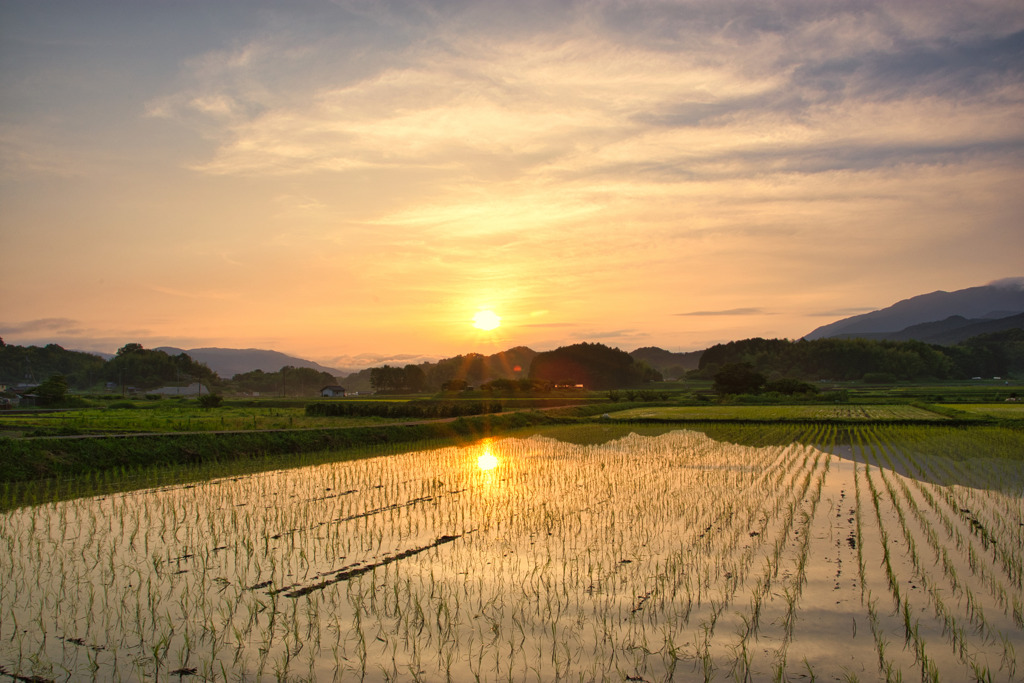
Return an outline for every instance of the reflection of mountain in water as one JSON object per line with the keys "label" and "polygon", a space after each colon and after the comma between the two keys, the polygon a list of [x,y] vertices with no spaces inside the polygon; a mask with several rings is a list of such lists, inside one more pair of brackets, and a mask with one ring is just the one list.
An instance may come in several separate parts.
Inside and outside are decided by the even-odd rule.
{"label": "reflection of mountain in water", "polygon": [[[1006,490],[1018,496],[1024,488],[1024,431],[983,424],[972,427],[884,425],[844,426],[785,424],[713,424],[687,425],[687,431],[698,431],[717,441],[755,447],[784,446],[795,443],[810,445],[846,460],[894,472],[902,476],[943,486],[959,485],[977,489]],[[585,445],[597,445],[623,438],[632,433],[648,436],[655,436],[679,430],[679,426],[600,423],[541,429],[543,434],[561,441]]]}

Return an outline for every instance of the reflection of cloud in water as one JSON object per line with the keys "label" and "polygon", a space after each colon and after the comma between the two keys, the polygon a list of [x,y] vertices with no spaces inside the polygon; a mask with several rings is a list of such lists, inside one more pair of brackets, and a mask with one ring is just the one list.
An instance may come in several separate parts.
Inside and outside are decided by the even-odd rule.
{"label": "reflection of cloud in water", "polygon": [[[948,594],[948,581],[924,539],[936,537],[956,563],[961,589],[969,588],[993,638],[979,637],[965,600],[944,603],[970,641],[966,646],[997,669],[1003,641],[1024,652],[1024,639],[989,588],[997,584],[1019,599],[998,561],[980,549],[980,531],[958,516],[961,506],[1010,553],[1006,529],[1024,518],[1000,522],[1005,495],[953,487],[934,497],[939,508],[917,519],[905,497],[930,510],[916,482],[863,461],[886,460],[881,447],[835,447],[836,455],[795,441],[758,447],[713,440],[701,432],[678,430],[651,437],[593,426],[590,444],[541,437],[493,439],[470,445],[280,471],[189,486],[26,508],[0,515],[0,539],[22,550],[9,557],[10,590],[0,592],[0,613],[45,627],[15,634],[10,620],[0,621],[0,667],[16,660],[18,646],[85,679],[88,666],[64,649],[69,641],[42,637],[68,623],[82,626],[59,636],[99,648],[100,676],[128,666],[167,634],[165,671],[193,667],[239,674],[238,662],[286,662],[293,633],[307,634],[321,645],[297,674],[329,679],[336,665],[344,676],[359,677],[362,656],[367,671],[423,671],[425,680],[467,679],[623,679],[700,679],[706,653],[719,675],[734,671],[746,653],[754,680],[769,680],[782,652],[789,679],[813,669],[816,678],[873,677],[878,666],[869,608],[877,604],[876,625],[891,644],[887,657],[907,679],[915,670],[881,560],[887,549],[901,596],[910,599],[930,656],[947,679],[960,670],[932,603]],[[985,475],[963,462],[946,459],[928,466],[983,483]],[[118,612],[120,605],[134,605],[140,585],[152,585],[153,610]],[[101,629],[88,597],[97,585],[109,597]],[[966,544],[961,550],[934,518],[944,511]],[[903,510],[921,558],[916,567],[896,509]],[[217,649],[213,633],[239,632],[239,647]],[[968,545],[976,550],[978,569],[959,565]],[[809,441],[827,443],[826,427],[812,426]],[[153,629],[151,614],[157,614],[175,629]],[[140,676],[156,678],[150,662]],[[753,627],[744,651],[739,640]],[[895,461],[898,448],[884,450]]]}

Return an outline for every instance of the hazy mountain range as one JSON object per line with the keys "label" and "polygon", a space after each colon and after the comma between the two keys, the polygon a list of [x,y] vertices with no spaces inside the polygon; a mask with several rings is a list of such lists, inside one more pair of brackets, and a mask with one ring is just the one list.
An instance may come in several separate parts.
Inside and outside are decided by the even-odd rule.
{"label": "hazy mountain range", "polygon": [[[900,340],[915,339],[932,343],[952,343],[986,332],[993,332],[1020,326],[1019,320],[1014,324],[1015,318],[1024,312],[1024,278],[1017,277],[996,281],[987,285],[949,292],[938,291],[909,298],[882,309],[840,320],[818,328],[804,337],[809,340],[828,337],[853,337]],[[958,328],[962,328],[962,335],[949,334]],[[969,330],[970,326],[976,326],[977,332]],[[945,341],[931,340],[939,337]]]}
{"label": "hazy mountain range", "polygon": [[[818,328],[805,336],[809,340],[832,337],[903,341],[913,339],[933,344],[953,345],[975,336],[1024,327],[1024,277],[997,280],[987,285],[949,292],[938,291],[909,298],[882,309],[836,321]],[[205,364],[223,378],[258,369],[267,372],[274,372],[285,366],[312,368],[361,385],[368,384],[368,369],[356,367],[331,367],[271,350],[215,348],[180,349],[173,347],[158,347],[169,354],[187,353],[192,359]],[[656,347],[645,347],[630,352],[633,357],[648,364],[668,377],[679,377],[684,371],[696,369],[703,351],[677,353]],[[464,359],[460,356],[448,361]]]}
{"label": "hazy mountain range", "polygon": [[235,375],[259,369],[265,372],[275,372],[286,366],[310,368],[337,376],[345,376],[357,371],[357,368],[337,368],[324,366],[318,363],[271,350],[218,348],[214,347],[190,349],[182,349],[174,347],[158,347],[154,350],[163,351],[171,355],[186,353],[194,360],[204,364],[224,379],[229,379]]}

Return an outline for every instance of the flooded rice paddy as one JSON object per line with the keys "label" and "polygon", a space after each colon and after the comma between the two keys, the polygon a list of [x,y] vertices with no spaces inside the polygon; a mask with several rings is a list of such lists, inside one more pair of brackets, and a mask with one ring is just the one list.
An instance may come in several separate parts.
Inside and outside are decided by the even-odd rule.
{"label": "flooded rice paddy", "polygon": [[578,445],[540,436],[488,440],[477,444],[23,508],[0,516],[0,673],[14,680],[448,681],[935,680],[1022,681],[1017,652],[1024,652],[1024,478],[1018,460],[956,460],[896,446],[885,434],[866,429],[844,446],[825,428],[806,444],[755,448],[716,441],[695,430],[629,436],[597,445]]}

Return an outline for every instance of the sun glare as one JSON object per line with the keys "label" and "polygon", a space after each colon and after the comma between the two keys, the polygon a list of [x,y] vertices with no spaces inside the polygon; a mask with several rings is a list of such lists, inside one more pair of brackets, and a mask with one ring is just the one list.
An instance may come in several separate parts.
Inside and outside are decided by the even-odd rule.
{"label": "sun glare", "polygon": [[498,465],[498,458],[489,451],[485,451],[478,459],[478,467],[482,470],[486,471],[495,469]]}
{"label": "sun glare", "polygon": [[491,310],[483,310],[476,313],[473,318],[473,326],[479,329],[487,331],[493,330],[499,327],[501,323],[501,318]]}

